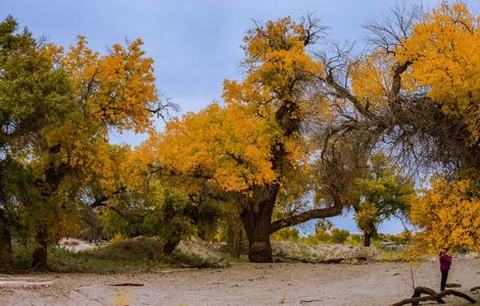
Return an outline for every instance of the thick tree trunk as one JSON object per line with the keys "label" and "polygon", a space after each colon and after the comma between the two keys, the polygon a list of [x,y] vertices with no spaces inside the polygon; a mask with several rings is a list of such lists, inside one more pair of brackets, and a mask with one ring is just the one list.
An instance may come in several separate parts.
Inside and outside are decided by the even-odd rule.
{"label": "thick tree trunk", "polygon": [[0,271],[7,272],[11,270],[12,268],[12,251],[11,236],[10,231],[2,221],[2,224],[0,224]]}
{"label": "thick tree trunk", "polygon": [[228,246],[229,252],[232,258],[239,258],[241,254],[242,248],[242,243],[243,237],[242,228],[238,226],[234,225],[228,228],[228,240],[227,244]]}
{"label": "thick tree trunk", "polygon": [[274,184],[269,186],[265,186],[263,190],[257,190],[257,194],[253,198],[254,200],[241,212],[241,218],[249,243],[249,261],[262,263],[269,262],[273,262],[272,252],[270,240],[271,228],[271,222],[273,210],[279,188],[279,184]]}
{"label": "thick tree trunk", "polygon": [[255,218],[254,214],[249,212],[248,215],[249,215],[248,220],[244,220],[248,218],[242,215],[242,221],[243,221],[249,244],[249,249],[248,256],[250,262],[266,263],[273,262],[272,252],[270,238],[270,233],[269,228],[271,223],[270,219],[262,218]]}
{"label": "thick tree trunk", "polygon": [[372,234],[368,232],[365,232],[364,235],[364,246],[366,247],[370,247],[371,244]]}
{"label": "thick tree trunk", "polygon": [[32,267],[37,270],[48,270],[48,249],[47,251],[48,243],[48,232],[46,227],[40,227],[37,231],[36,241],[37,247],[34,252],[32,258]]}
{"label": "thick tree trunk", "polygon": [[264,263],[268,263],[273,262],[272,250],[271,247],[270,236],[266,235],[256,234],[250,242],[249,240],[249,261],[251,262]]}

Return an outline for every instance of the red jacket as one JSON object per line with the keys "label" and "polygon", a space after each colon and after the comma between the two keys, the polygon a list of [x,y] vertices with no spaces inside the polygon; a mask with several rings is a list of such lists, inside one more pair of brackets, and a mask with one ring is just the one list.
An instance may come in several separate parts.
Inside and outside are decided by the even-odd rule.
{"label": "red jacket", "polygon": [[440,265],[440,270],[443,271],[449,270],[451,265],[452,259],[452,257],[448,255],[444,254],[439,257]]}

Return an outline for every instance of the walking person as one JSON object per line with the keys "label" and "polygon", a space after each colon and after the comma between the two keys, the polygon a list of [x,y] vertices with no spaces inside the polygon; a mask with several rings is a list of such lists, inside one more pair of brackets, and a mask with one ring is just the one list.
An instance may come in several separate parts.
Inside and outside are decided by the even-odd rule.
{"label": "walking person", "polygon": [[449,270],[452,262],[452,258],[453,257],[448,254],[448,248],[445,248],[440,252],[439,257],[441,276],[441,291],[444,291],[445,289],[446,284]]}

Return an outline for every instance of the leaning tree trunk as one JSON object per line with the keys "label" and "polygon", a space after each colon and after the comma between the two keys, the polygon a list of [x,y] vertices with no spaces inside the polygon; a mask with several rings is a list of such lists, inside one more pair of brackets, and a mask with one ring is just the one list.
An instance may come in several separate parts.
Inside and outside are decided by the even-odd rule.
{"label": "leaning tree trunk", "polygon": [[12,251],[11,236],[10,231],[2,221],[2,224],[0,224],[0,271],[10,271],[12,267]]}
{"label": "leaning tree trunk", "polygon": [[47,251],[48,243],[48,233],[47,228],[42,226],[42,227],[38,228],[37,233],[36,239],[37,247],[34,252],[32,258],[32,267],[37,270],[48,270],[48,249]]}

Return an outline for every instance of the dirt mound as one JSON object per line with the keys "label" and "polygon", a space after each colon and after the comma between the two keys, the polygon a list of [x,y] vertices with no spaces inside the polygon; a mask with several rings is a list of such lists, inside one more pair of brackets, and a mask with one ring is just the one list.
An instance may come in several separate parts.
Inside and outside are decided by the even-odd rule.
{"label": "dirt mound", "polygon": [[228,262],[223,260],[228,257],[228,254],[222,252],[222,245],[217,243],[212,243],[197,239],[191,239],[189,240],[185,240],[180,242],[176,248],[172,256],[176,261],[182,262],[188,265],[193,266],[205,267],[212,266],[223,266],[228,265]]}

